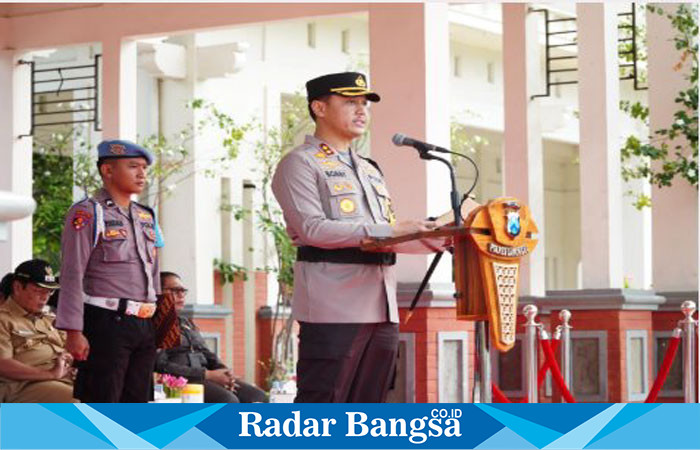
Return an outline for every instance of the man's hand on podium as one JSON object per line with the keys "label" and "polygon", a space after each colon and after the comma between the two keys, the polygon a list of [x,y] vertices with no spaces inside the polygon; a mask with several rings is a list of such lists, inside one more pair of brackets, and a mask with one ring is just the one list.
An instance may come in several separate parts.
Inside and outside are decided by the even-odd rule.
{"label": "man's hand on podium", "polygon": [[[467,198],[461,205],[461,216],[464,221],[472,211],[482,205],[478,203],[471,198]],[[441,227],[455,224],[454,223],[454,213],[450,210],[436,218],[436,226]]]}
{"label": "man's hand on podium", "polygon": [[429,231],[434,229],[438,226],[435,221],[425,220],[405,220],[396,223],[393,227],[393,237],[397,237],[410,234]]}

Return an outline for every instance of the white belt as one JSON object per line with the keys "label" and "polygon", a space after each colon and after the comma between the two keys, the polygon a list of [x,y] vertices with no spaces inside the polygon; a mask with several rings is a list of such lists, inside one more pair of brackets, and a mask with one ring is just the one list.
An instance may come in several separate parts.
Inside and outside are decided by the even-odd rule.
{"label": "white belt", "polygon": [[[136,316],[140,318],[151,318],[154,314],[156,310],[156,303],[152,302],[142,302],[131,300],[126,300],[126,310],[123,312],[127,315]],[[116,298],[112,298],[98,297],[86,295],[85,298],[85,303],[106,309],[116,311],[119,309],[120,299]]]}

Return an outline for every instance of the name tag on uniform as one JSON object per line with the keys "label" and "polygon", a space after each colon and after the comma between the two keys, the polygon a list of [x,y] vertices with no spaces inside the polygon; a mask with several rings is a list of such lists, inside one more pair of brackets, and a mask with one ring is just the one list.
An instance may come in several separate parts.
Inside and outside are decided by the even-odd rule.
{"label": "name tag on uniform", "polygon": [[36,333],[34,331],[30,330],[14,330],[13,333],[14,334],[18,336],[26,338],[27,337],[31,337],[36,335]]}
{"label": "name tag on uniform", "polygon": [[120,229],[110,229],[105,231],[103,236],[107,239],[126,239],[127,237],[127,231],[124,227]]}

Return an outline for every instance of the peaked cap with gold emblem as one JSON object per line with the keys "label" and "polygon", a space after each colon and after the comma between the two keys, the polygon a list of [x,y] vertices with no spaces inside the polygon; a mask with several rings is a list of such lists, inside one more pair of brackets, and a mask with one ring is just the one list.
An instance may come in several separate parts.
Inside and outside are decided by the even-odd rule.
{"label": "peaked cap with gold emblem", "polygon": [[376,93],[370,90],[365,75],[358,72],[344,72],[329,74],[309,80],[306,84],[308,102],[326,95],[333,94],[349,97],[360,96],[365,95],[368,101],[376,102],[380,102],[380,96]]}
{"label": "peaked cap with gold emblem", "polygon": [[52,289],[57,289],[60,287],[48,262],[40,259],[31,259],[33,260],[26,261],[17,266],[14,272],[15,277],[27,280],[45,288]]}

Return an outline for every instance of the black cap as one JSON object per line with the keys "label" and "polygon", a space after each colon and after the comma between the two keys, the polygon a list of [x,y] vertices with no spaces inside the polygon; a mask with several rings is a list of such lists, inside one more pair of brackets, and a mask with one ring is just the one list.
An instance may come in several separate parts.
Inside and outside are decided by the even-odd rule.
{"label": "black cap", "polygon": [[33,260],[26,261],[17,266],[14,272],[15,279],[24,279],[34,283],[42,287],[52,289],[58,289],[60,286],[55,277],[52,269],[48,262],[40,259],[31,259]]}
{"label": "black cap", "polygon": [[365,75],[358,72],[344,72],[330,74],[315,78],[306,82],[307,98],[309,103],[313,100],[326,95],[333,94],[351,97],[365,95],[368,101],[376,102],[380,102],[380,96],[376,93],[370,90]]}

